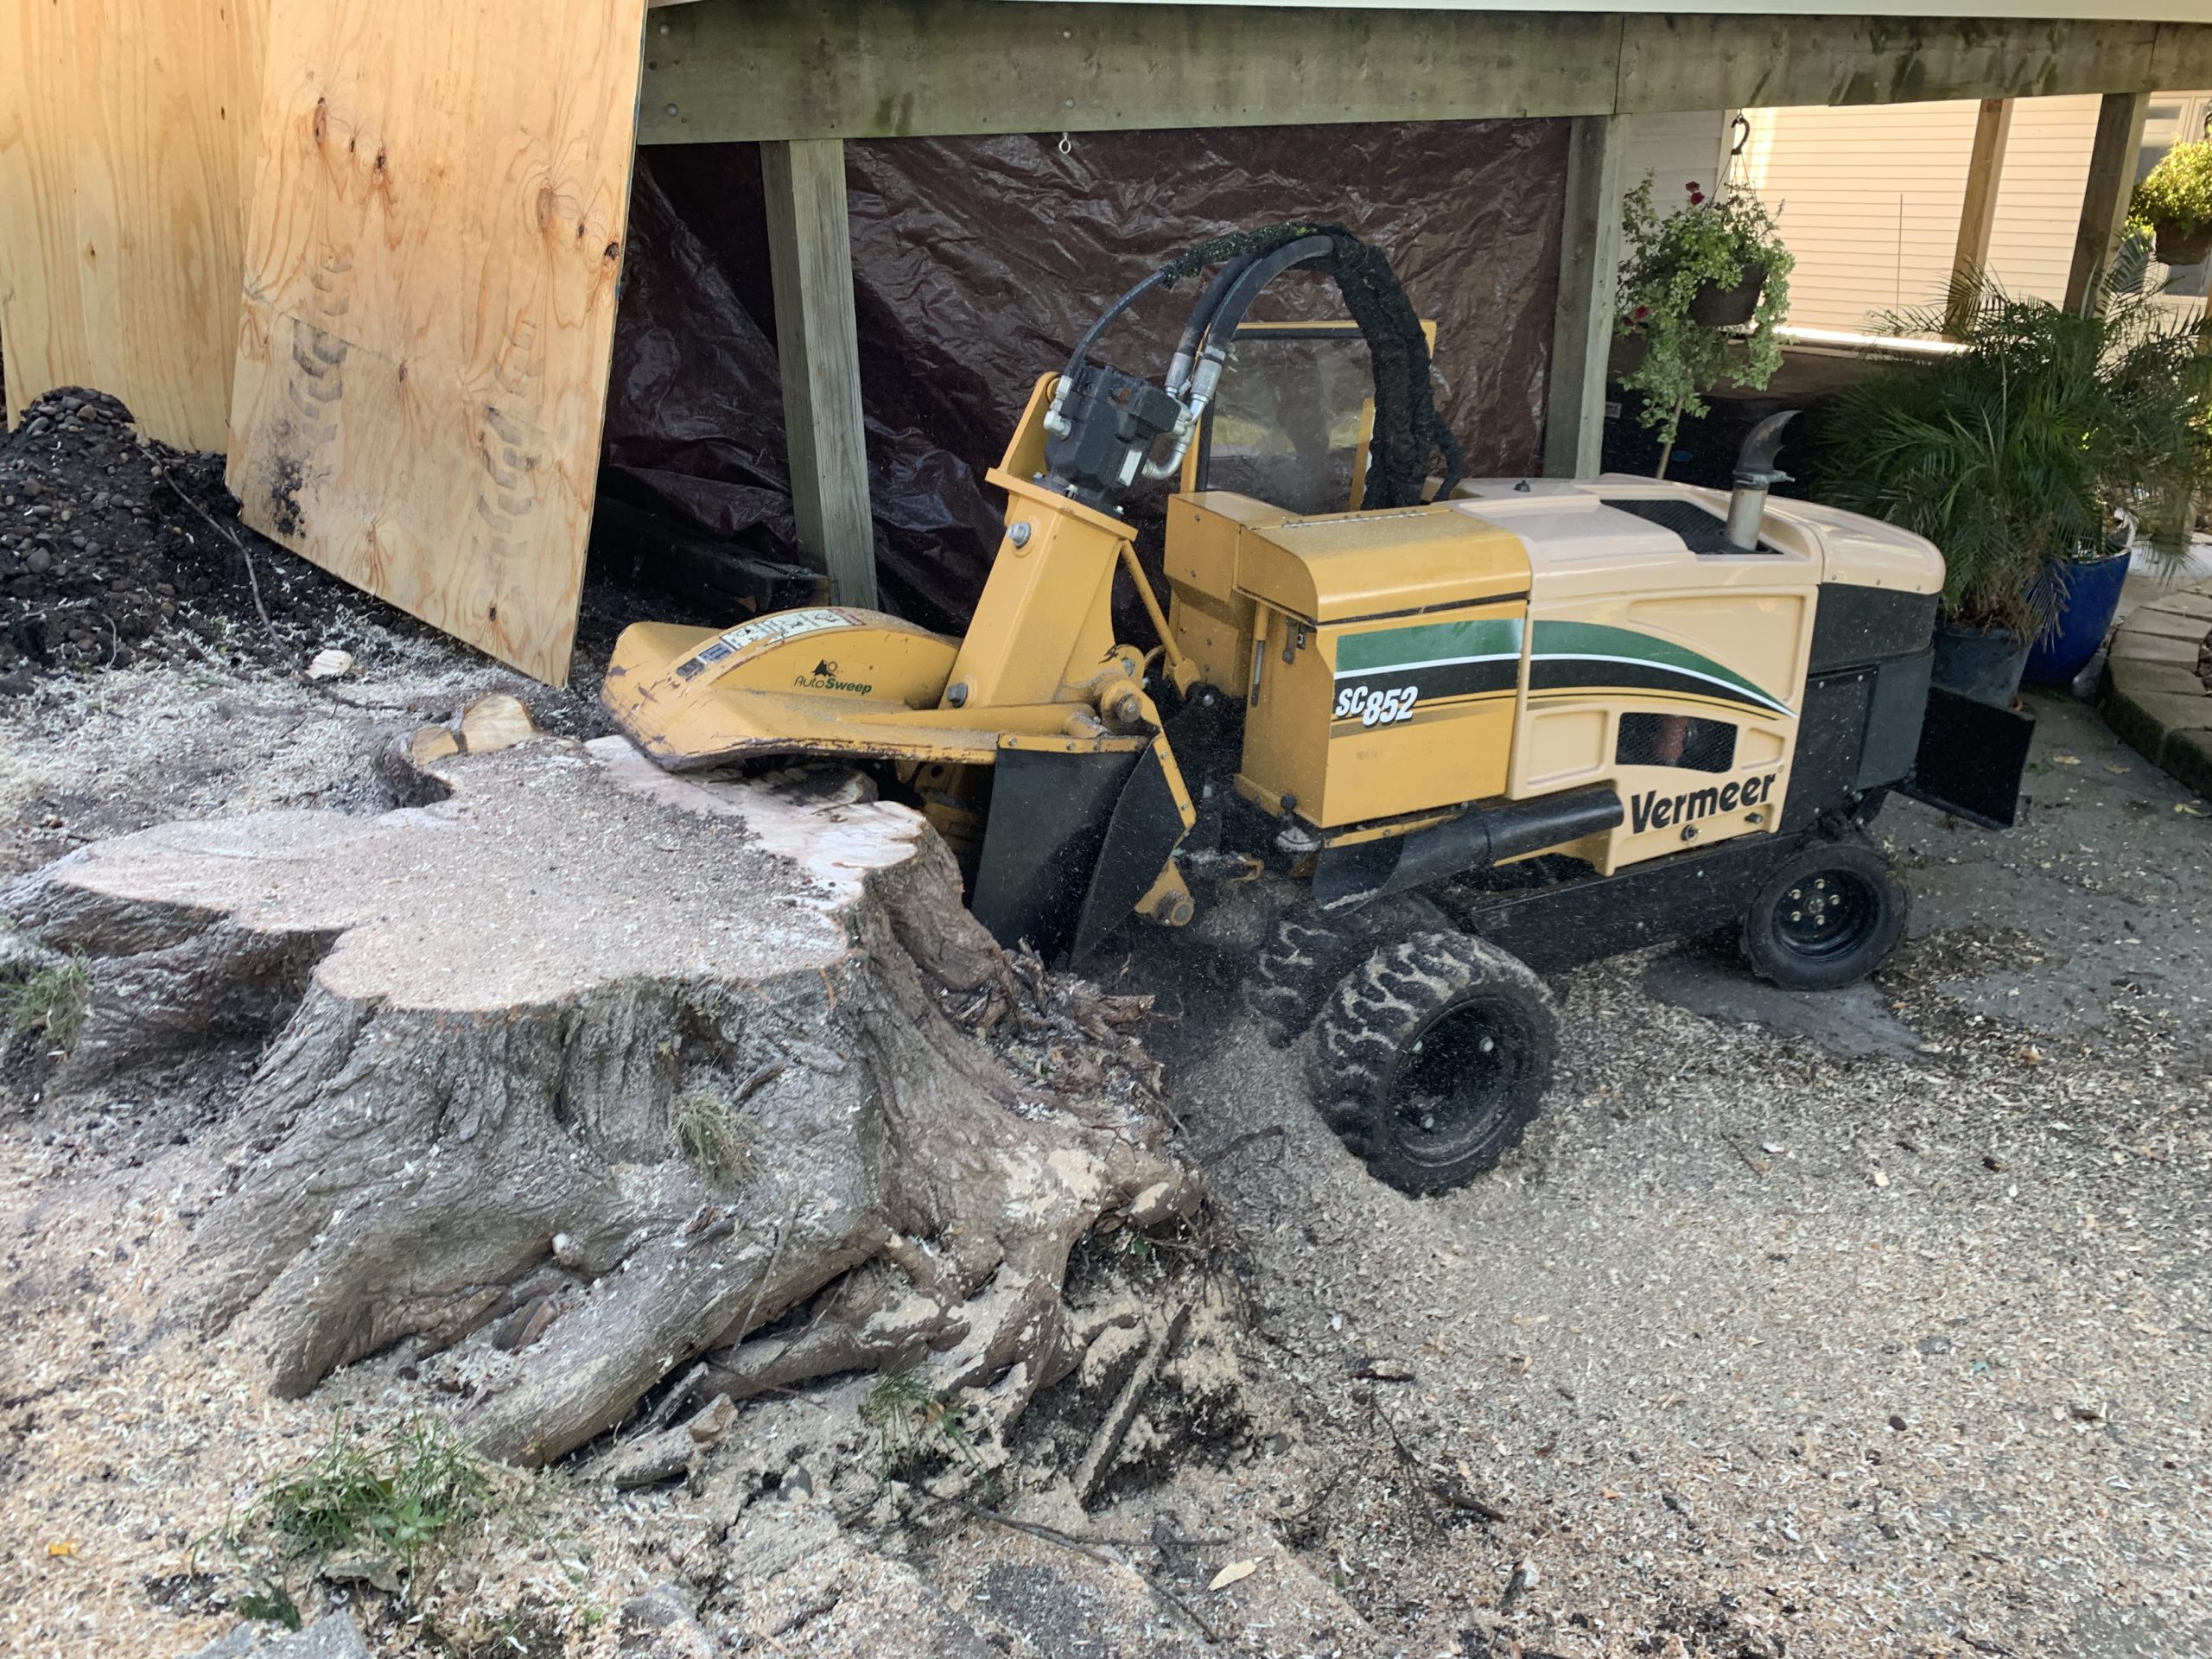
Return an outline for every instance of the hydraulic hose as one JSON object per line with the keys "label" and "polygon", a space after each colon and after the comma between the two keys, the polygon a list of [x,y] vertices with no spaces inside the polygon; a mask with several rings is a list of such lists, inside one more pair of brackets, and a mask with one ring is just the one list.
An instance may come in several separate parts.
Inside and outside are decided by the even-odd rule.
{"label": "hydraulic hose", "polygon": [[1063,412],[1063,403],[1072,389],[1077,375],[1092,346],[1107,327],[1146,292],[1173,279],[1173,266],[1163,266],[1136,283],[1095,320],[1087,331],[1079,338],[1055,387],[1054,395],[1042,422],[1046,430],[1057,436],[1065,437],[1071,428]]}
{"label": "hydraulic hose", "polygon": [[1097,318],[1077,342],[1064,373],[1064,378],[1071,380],[1074,378],[1098,338],[1109,326],[1144,294],[1170,279],[1170,267],[1163,267],[1147,276],[1124,294]]}
{"label": "hydraulic hose", "polygon": [[[1250,304],[1269,281],[1288,267],[1332,254],[1334,245],[1325,236],[1300,237],[1265,254],[1246,254],[1225,265],[1205,290],[1170,369],[1169,390],[1184,404],[1186,413],[1177,427],[1175,440],[1164,455],[1144,463],[1142,476],[1157,480],[1175,474],[1224,372],[1227,346]],[[1179,391],[1174,378],[1185,370],[1191,374],[1186,387]],[[1193,344],[1197,348],[1194,369],[1187,353]]]}
{"label": "hydraulic hose", "polygon": [[1219,359],[1225,356],[1227,344],[1258,294],[1281,271],[1297,264],[1332,256],[1335,245],[1327,236],[1300,237],[1265,255],[1249,257],[1240,267],[1224,268],[1224,276],[1232,276],[1232,285],[1206,319],[1199,353]]}
{"label": "hydraulic hose", "polygon": [[1244,253],[1224,263],[1202,292],[1189,317],[1177,344],[1164,385],[1170,393],[1179,397],[1187,390],[1191,370],[1209,325],[1230,286],[1259,256],[1255,253]]}

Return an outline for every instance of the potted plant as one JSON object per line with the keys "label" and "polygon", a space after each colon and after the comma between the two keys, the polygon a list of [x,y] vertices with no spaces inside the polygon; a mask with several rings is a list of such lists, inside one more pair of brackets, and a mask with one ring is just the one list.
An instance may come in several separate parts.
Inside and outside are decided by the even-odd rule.
{"label": "potted plant", "polygon": [[2079,314],[2037,299],[2014,298],[1986,276],[1969,277],[1948,307],[1890,318],[1897,331],[1936,334],[1949,318],[1958,348],[1932,363],[1885,363],[1840,396],[1823,428],[1818,492],[1831,503],[1878,516],[1930,537],[1947,560],[1936,671],[1937,683],[1990,702],[2010,702],[2032,648],[2043,643],[2042,675],[2070,679],[2094,652],[2109,626],[2139,524],[2154,548],[2184,548],[2193,500],[2212,474],[2204,413],[2212,380],[2212,337],[2202,322],[2181,320],[2141,291],[2140,247],[2119,260],[2096,308]]}
{"label": "potted plant", "polygon": [[2168,151],[2135,188],[2130,207],[2130,224],[2146,231],[2154,238],[2158,259],[2170,266],[2192,266],[2212,256],[2212,139],[2179,143]]}
{"label": "potted plant", "polygon": [[1773,219],[1755,197],[1739,191],[1711,197],[1694,182],[1686,186],[1687,201],[1664,215],[1654,206],[1652,178],[1649,175],[1624,201],[1624,228],[1626,245],[1619,285],[1617,329],[1641,355],[1620,377],[1623,387],[1644,394],[1640,423],[1660,429],[1659,476],[1664,477],[1681,420],[1707,412],[1702,393],[1724,381],[1740,386],[1764,388],[1781,359],[1773,331],[1789,308],[1788,276],[1795,262],[1778,238]]}

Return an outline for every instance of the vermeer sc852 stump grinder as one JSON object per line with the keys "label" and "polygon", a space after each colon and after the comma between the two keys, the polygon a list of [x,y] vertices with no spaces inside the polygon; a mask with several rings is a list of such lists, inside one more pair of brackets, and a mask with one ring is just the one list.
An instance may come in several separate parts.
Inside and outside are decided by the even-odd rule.
{"label": "vermeer sc852 stump grinder", "polygon": [[[1318,1024],[1313,1073],[1321,1112],[1376,1176],[1411,1192],[1442,1192],[1495,1163],[1519,1138],[1550,1081],[1557,1024],[1540,971],[1737,924],[1750,967],[1786,988],[1839,988],[1871,972],[1900,938],[1906,898],[1863,829],[1894,789],[1991,828],[2010,825],[2030,730],[2025,717],[1930,688],[1931,635],[1944,568],[1930,543],[1873,520],[1769,495],[1783,416],[1751,435],[1731,494],[1640,478],[1466,480],[1431,398],[1427,334],[1379,252],[1337,229],[1281,226],[1205,245],[1138,285],[1098,319],[1063,369],[1041,376],[991,483],[1007,493],[1006,532],[966,636],[954,639],[883,613],[833,606],[770,613],[724,631],[644,623],[621,635],[602,694],[619,725],[658,763],[679,770],[809,755],[860,762],[925,814],[963,861],[972,911],[1000,940],[1078,960],[1131,913],[1173,927],[1193,916],[1192,880],[1270,869],[1298,884],[1249,976],[1252,1003],[1281,1042]],[[1214,266],[1160,385],[1092,359],[1104,327],[1147,290]],[[1332,274],[1352,321],[1317,326],[1246,322],[1247,308],[1271,278],[1300,265]],[[1162,609],[1121,505],[1145,480],[1167,480]],[[1319,360],[1332,341],[1369,360],[1344,409],[1327,408]],[[1111,600],[1126,572],[1157,644],[1117,640]]]}

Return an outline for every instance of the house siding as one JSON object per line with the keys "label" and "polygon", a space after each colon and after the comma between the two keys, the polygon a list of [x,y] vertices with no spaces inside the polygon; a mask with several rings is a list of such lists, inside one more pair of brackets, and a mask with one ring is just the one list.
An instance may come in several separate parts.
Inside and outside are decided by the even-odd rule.
{"label": "house siding", "polygon": [[[1941,305],[1949,282],[1978,109],[1973,99],[1874,107],[1791,107],[1751,111],[1745,181],[1777,214],[1783,238],[1796,257],[1789,321],[1800,327],[1878,330],[1885,312]],[[2099,103],[2094,95],[2016,100],[1989,248],[1991,272],[2010,292],[2057,301],[2063,297]],[[2145,159],[2200,116],[2206,93],[2159,94],[2145,133]]]}

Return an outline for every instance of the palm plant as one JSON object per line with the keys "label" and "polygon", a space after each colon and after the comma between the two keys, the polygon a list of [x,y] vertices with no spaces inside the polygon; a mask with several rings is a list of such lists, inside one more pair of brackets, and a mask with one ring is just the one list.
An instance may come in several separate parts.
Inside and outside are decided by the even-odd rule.
{"label": "palm plant", "polygon": [[1944,613],[1955,624],[2036,634],[2051,620],[2053,563],[2100,556],[2127,543],[2127,526],[2139,525],[2155,547],[2171,552],[2184,547],[2195,499],[2212,476],[2212,441],[2205,420],[2212,379],[2212,328],[2170,311],[2143,289],[2144,249],[2131,238],[2094,307],[2078,312],[2008,294],[1986,273],[1964,276],[1945,307],[1894,314],[1885,321],[1893,333],[1934,334],[1949,327],[1961,348],[1932,364],[1885,364],[1841,395],[1825,425],[1817,491],[1826,501],[1887,519],[1932,539],[1947,558]]}

